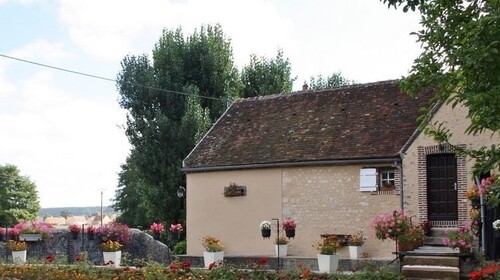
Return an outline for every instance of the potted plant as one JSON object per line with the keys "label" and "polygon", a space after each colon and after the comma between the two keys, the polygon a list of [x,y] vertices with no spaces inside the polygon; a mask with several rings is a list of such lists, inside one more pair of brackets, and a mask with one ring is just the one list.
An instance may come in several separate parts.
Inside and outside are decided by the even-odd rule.
{"label": "potted plant", "polygon": [[466,198],[471,201],[471,205],[474,209],[475,208],[479,207],[480,203],[480,197],[479,188],[475,185],[474,185],[470,187],[466,193]]}
{"label": "potted plant", "polygon": [[349,238],[348,243],[350,255],[350,258],[355,259],[357,259],[362,257],[364,252],[363,247],[364,244],[366,240],[366,238],[364,235],[363,231],[359,230]]}
{"label": "potted plant", "polygon": [[451,248],[458,249],[460,253],[470,254],[473,240],[473,236],[471,232],[468,228],[464,226],[460,226],[457,230],[450,230],[449,229],[447,238],[444,241],[444,245],[445,245]]}
{"label": "potted plant", "polygon": [[77,224],[72,224],[67,228],[69,229],[73,239],[78,239],[78,237],[80,230],[80,226]]}
{"label": "potted plant", "polygon": [[27,243],[23,241],[8,240],[7,243],[7,247],[12,253],[12,257],[14,262],[18,262],[25,263],[26,261]]}
{"label": "potted plant", "polygon": [[337,271],[339,259],[338,255],[335,254],[339,246],[337,238],[334,234],[330,236],[324,237],[322,242],[317,245],[318,254],[317,255],[318,265],[319,272],[334,273]]}
{"label": "potted plant", "polygon": [[211,236],[204,236],[202,240],[202,244],[206,251],[204,251],[204,264],[206,268],[209,268],[211,264],[212,265],[216,265],[223,261],[224,255],[224,250],[223,252],[224,247],[222,243],[218,238]]}
{"label": "potted plant", "polygon": [[411,226],[410,219],[401,211],[396,210],[391,213],[382,214],[377,216],[372,220],[371,225],[375,233],[375,235],[378,239],[383,240],[388,239],[397,240],[400,235],[404,234],[408,231]]}
{"label": "potted plant", "polygon": [[118,242],[123,245],[127,245],[131,238],[129,228],[126,224],[122,224],[117,222],[112,222],[99,227],[96,230],[96,234],[101,242],[105,242],[109,240]]}
{"label": "potted plant", "polygon": [[423,231],[425,236],[429,236],[431,235],[431,231],[432,225],[430,221],[426,220],[425,220],[420,223],[420,227],[421,227]]}
{"label": "potted plant", "polygon": [[94,239],[96,232],[96,227],[92,226],[94,225],[89,225],[87,228],[87,232],[88,240],[94,240]]}
{"label": "potted plant", "polygon": [[108,241],[101,243],[101,248],[103,252],[103,257],[105,266],[106,265],[115,266],[115,267],[120,266],[121,258],[121,250],[123,246],[122,244],[121,244],[117,241],[108,240]]}
{"label": "potted plant", "polygon": [[19,236],[19,240],[28,241],[39,241],[45,239],[49,237],[52,231],[53,227],[52,225],[41,222],[36,222],[22,221],[14,226],[12,230],[11,229],[11,234],[15,234]]}
{"label": "potted plant", "polygon": [[153,238],[156,240],[160,240],[161,233],[164,229],[164,225],[158,222],[154,222],[154,223],[150,225],[150,230],[151,230],[153,234]]}
{"label": "potted plant", "polygon": [[277,237],[274,242],[275,246],[275,251],[277,256],[282,257],[287,256],[288,248],[288,240],[284,236],[280,236],[279,238]]}
{"label": "potted plant", "polygon": [[183,233],[183,227],[181,223],[176,223],[178,224],[171,224],[169,230],[171,234],[170,233],[171,239],[172,241],[176,241],[180,239],[180,235],[182,231]]}
{"label": "potted plant", "polygon": [[266,238],[269,239],[271,235],[271,222],[267,221],[262,221],[260,224],[261,233],[263,238],[266,239]]}
{"label": "potted plant", "polygon": [[294,238],[295,237],[296,221],[290,218],[287,218],[283,220],[282,225],[283,229],[285,230],[286,236],[286,237],[290,238]]}
{"label": "potted plant", "polygon": [[422,228],[419,226],[412,226],[403,234],[399,235],[397,240],[398,248],[399,251],[411,251],[419,247],[423,244],[424,234]]}
{"label": "potted plant", "polygon": [[246,194],[246,187],[244,186],[240,186],[233,182],[230,182],[229,186],[224,187],[224,196],[226,197],[241,196],[245,196]]}

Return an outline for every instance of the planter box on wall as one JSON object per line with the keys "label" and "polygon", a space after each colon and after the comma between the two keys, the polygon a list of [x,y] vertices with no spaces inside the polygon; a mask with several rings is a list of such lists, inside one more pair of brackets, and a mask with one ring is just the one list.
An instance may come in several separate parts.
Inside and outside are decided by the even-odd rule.
{"label": "planter box on wall", "polygon": [[246,196],[246,186],[231,185],[229,186],[224,187],[224,196],[226,197],[245,196]]}
{"label": "planter box on wall", "polygon": [[22,241],[30,242],[34,242],[42,240],[42,234],[20,234],[19,236],[19,240]]}

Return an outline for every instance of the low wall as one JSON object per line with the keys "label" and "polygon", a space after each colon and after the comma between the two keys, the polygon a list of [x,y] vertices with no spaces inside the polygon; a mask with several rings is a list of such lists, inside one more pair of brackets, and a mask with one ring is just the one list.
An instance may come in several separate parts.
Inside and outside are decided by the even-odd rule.
{"label": "low wall", "polygon": [[[27,261],[38,260],[44,261],[47,256],[52,255],[58,258],[67,258],[69,263],[74,262],[76,256],[86,250],[89,259],[93,264],[100,265],[104,263],[99,241],[97,238],[94,240],[88,240],[87,235],[83,236],[80,234],[77,239],[73,239],[71,233],[67,230],[55,230],[50,238],[41,241],[33,242],[28,242]],[[171,253],[167,245],[155,240],[149,235],[137,229],[130,229],[131,237],[131,242],[122,249],[122,254],[128,255],[127,259],[130,265],[134,265],[137,260],[143,260],[154,261],[168,265],[171,261]],[[8,261],[12,260],[11,252],[6,247],[6,242],[0,242],[0,258],[4,257]]]}

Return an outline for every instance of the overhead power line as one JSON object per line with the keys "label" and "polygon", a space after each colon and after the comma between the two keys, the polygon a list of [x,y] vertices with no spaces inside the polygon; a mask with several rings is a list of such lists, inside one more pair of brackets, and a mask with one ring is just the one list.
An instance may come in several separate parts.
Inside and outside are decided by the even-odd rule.
{"label": "overhead power line", "polygon": [[[0,56],[6,58],[18,61],[35,65],[61,71],[93,78],[112,82],[116,83],[117,80],[81,72],[67,69],[49,65],[32,61],[14,57],[3,54],[0,53]],[[148,89],[164,92],[182,95],[188,96],[192,96],[207,99],[226,101],[225,99],[213,97],[203,96],[188,93],[169,90],[159,88],[135,83],[131,82],[125,82],[128,84]]]}

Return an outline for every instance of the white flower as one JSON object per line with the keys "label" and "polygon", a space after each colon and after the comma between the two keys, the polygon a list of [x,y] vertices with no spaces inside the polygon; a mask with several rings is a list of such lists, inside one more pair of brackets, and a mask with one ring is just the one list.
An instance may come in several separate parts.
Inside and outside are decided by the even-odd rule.
{"label": "white flower", "polygon": [[268,221],[262,221],[260,224],[260,229],[271,229],[271,223]]}
{"label": "white flower", "polygon": [[493,222],[493,228],[496,230],[500,230],[500,219],[499,219]]}

